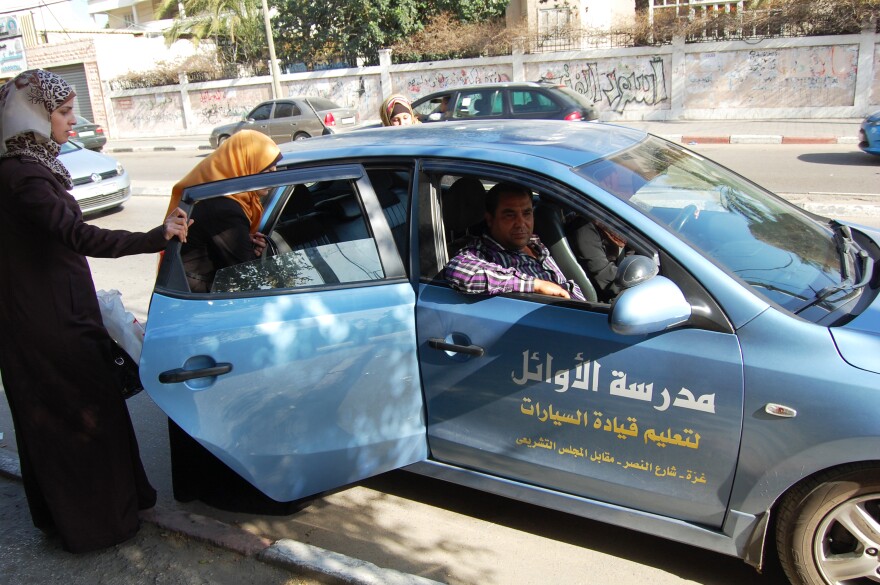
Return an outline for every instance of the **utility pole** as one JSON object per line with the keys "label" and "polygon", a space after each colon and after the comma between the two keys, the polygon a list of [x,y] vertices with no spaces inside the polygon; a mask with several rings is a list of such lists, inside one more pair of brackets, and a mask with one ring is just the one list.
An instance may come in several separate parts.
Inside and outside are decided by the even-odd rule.
{"label": "utility pole", "polygon": [[274,43],[269,14],[267,0],[262,0],[262,7],[267,40],[269,49],[270,61],[270,68],[272,79],[272,89],[273,99],[277,99],[282,97],[279,79],[279,73],[276,59]]}

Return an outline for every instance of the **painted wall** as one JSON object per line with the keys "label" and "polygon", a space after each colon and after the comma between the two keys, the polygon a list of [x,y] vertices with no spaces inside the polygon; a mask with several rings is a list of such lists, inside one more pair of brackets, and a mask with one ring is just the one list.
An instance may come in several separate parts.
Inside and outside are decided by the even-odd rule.
{"label": "painted wall", "polygon": [[809,107],[814,105],[835,106],[850,106],[854,104],[859,45],[837,45],[809,47],[698,53],[686,56],[687,88],[684,104],[685,108],[714,108],[721,104],[726,108],[773,107],[783,103],[788,107]]}
{"label": "painted wall", "polygon": [[556,81],[570,87],[590,100],[605,117],[662,111],[668,111],[671,106],[670,98],[671,88],[668,77],[671,65],[671,55],[647,55],[632,57],[618,57],[592,60],[578,59],[557,62],[528,64],[525,69],[527,79]]}
{"label": "painted wall", "polygon": [[[400,65],[392,65],[386,55],[381,66],[319,72],[285,74],[280,79],[283,95],[319,95],[358,109],[362,121],[378,121],[378,107],[385,96],[399,92],[413,99],[448,87],[501,81],[554,80],[580,92],[595,104],[602,120],[748,119],[787,118],[857,118],[880,108],[880,35],[870,31],[857,35],[766,40],[756,43],[737,42],[686,44],[679,40],[668,46],[537,54]],[[115,92],[105,89],[111,135],[119,137],[208,133],[216,125],[235,121],[261,101],[271,97],[271,78],[262,77],[231,81],[182,84],[178,86]]]}

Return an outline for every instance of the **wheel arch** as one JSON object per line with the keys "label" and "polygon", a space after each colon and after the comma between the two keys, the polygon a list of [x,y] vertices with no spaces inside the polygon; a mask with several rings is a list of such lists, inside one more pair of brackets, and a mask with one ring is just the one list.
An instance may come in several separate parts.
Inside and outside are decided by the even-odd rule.
{"label": "wheel arch", "polygon": [[[880,460],[875,457],[844,462],[814,470],[798,479],[776,494],[768,503],[765,509],[754,514],[761,519],[755,525],[744,547],[743,561],[760,571],[768,553],[768,545],[775,547],[777,522],[777,518],[780,507],[786,496],[795,492],[803,486],[824,476],[825,480],[854,472],[863,469],[880,469]],[[766,475],[772,476],[774,471],[770,469]],[[756,483],[755,489],[759,489]]]}

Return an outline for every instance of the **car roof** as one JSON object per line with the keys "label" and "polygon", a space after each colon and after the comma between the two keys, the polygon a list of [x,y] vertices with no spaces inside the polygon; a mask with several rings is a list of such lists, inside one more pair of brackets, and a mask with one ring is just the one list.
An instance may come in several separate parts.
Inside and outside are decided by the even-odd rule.
{"label": "car roof", "polygon": [[488,89],[509,88],[525,87],[532,88],[555,88],[564,84],[548,81],[535,82],[521,81],[516,82],[500,82],[481,84],[473,84],[448,88],[439,91],[433,92],[417,99],[419,101],[440,94],[445,94],[457,91],[475,91]]}
{"label": "car roof", "polygon": [[577,123],[566,121],[534,120],[500,120],[486,121],[472,120],[461,122],[449,122],[442,124],[418,124],[410,126],[373,128],[321,137],[280,145],[285,161],[319,161],[331,158],[422,157],[456,158],[477,161],[520,162],[525,158],[540,158],[571,167],[578,166],[623,150],[643,141],[648,134],[640,130],[602,123]]}

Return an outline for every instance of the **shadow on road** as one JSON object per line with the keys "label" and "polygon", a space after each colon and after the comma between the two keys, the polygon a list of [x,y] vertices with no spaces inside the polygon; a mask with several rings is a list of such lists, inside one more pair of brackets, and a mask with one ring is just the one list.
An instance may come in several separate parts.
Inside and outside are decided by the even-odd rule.
{"label": "shadow on road", "polygon": [[557,541],[655,568],[690,582],[706,585],[776,585],[789,583],[776,558],[775,548],[770,546],[762,575],[739,559],[661,538],[555,511],[402,471],[386,473],[360,483],[376,490],[441,508],[551,540]]}
{"label": "shadow on road", "polygon": [[880,157],[874,156],[859,151],[857,152],[835,153],[808,153],[798,156],[798,160],[809,163],[830,165],[853,166],[880,166]]}

